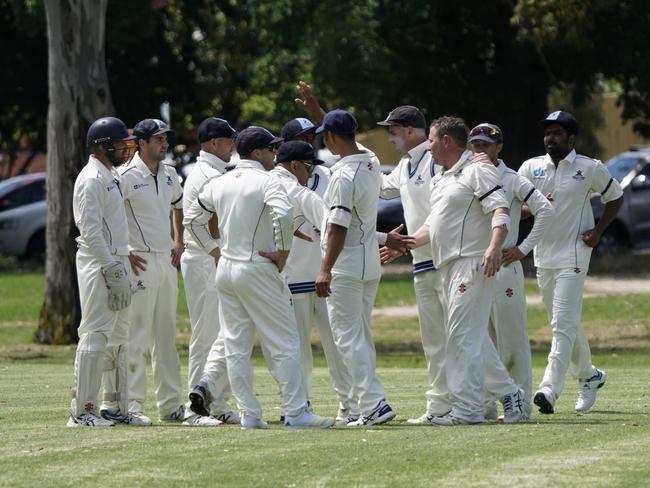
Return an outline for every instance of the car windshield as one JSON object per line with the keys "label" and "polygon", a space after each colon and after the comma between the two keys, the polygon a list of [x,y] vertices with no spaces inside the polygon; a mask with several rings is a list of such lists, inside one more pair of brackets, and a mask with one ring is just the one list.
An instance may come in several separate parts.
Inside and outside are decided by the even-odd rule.
{"label": "car windshield", "polygon": [[5,184],[0,187],[0,211],[4,211],[8,210],[39,201],[45,200],[46,194],[45,179],[28,182],[2,182]]}
{"label": "car windshield", "polygon": [[613,158],[607,162],[607,167],[611,175],[620,183],[628,173],[634,169],[640,162],[644,160],[644,157],[640,155],[631,156],[627,155],[622,155]]}

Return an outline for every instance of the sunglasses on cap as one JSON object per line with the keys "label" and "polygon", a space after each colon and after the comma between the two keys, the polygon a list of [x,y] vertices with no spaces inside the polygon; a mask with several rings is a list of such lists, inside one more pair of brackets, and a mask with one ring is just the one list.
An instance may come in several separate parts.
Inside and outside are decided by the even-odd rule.
{"label": "sunglasses on cap", "polygon": [[473,128],[469,133],[469,137],[473,137],[479,135],[484,135],[493,138],[500,139],[500,135],[498,131],[492,127],[485,125],[481,125],[483,126],[478,126]]}

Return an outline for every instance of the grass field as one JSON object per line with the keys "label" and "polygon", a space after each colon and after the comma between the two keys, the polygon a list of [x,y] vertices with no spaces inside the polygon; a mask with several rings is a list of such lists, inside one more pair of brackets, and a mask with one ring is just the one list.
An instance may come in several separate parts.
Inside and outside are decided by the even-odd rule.
{"label": "grass field", "polygon": [[[245,433],[235,426],[209,429],[158,424],[148,428],[65,429],[72,375],[73,346],[35,346],[31,340],[41,302],[43,275],[4,273],[0,279],[1,312],[0,325],[0,486],[132,486],[399,486],[650,486],[650,374],[650,295],[622,295],[585,299],[584,324],[594,345],[594,362],[608,372],[608,382],[592,412],[580,416],[573,412],[577,384],[570,380],[553,416],[535,415],[530,423],[509,426],[488,424],[482,426],[443,428],[406,426],[405,419],[423,412],[426,375],[420,351],[416,320],[380,319],[373,324],[378,350],[378,374],[386,389],[386,395],[399,417],[386,426],[357,430],[338,428],[323,432],[285,431],[278,422],[279,402],[276,385],[256,357],[256,390],[272,429]],[[544,311],[539,305],[529,307],[529,328],[534,347],[534,380],[540,379],[550,336]],[[314,383],[314,403],[317,413],[333,415],[337,407],[322,357],[317,353]],[[379,287],[378,306],[414,303],[411,280],[407,277],[388,280]],[[179,307],[179,351],[185,364],[189,328],[184,302]],[[147,412],[154,413],[150,391]],[[530,282],[527,290],[534,292],[534,283]]]}

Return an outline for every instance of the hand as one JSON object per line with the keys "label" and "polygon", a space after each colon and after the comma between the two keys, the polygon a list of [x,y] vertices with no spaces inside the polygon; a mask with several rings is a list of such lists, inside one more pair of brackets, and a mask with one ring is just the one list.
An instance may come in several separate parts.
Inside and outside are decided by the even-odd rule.
{"label": "hand", "polygon": [[300,95],[301,96],[294,100],[296,104],[312,116],[315,122],[320,122],[324,118],[325,112],[320,106],[311,86],[303,81],[300,81],[296,87]]}
{"label": "hand", "polygon": [[331,294],[331,290],[330,286],[331,282],[331,272],[323,270],[321,270],[315,282],[316,286],[316,292],[317,296],[322,297],[327,297]]}
{"label": "hand", "polygon": [[582,239],[584,243],[588,246],[592,248],[596,247],[600,239],[600,234],[594,229],[589,229],[582,234]]}
{"label": "hand", "polygon": [[209,254],[214,258],[215,264],[216,265],[217,265],[221,256],[220,249],[219,247],[216,247],[212,250],[211,250]]}
{"label": "hand", "polygon": [[409,235],[403,235],[399,233],[405,226],[401,223],[398,227],[390,231],[387,235],[385,246],[389,247],[395,250],[399,251],[403,254],[409,249],[413,248],[415,244],[415,238]]}
{"label": "hand", "polygon": [[546,198],[551,202],[555,201],[554,200],[553,197],[552,192],[550,192],[546,194]]}
{"label": "hand", "polygon": [[175,243],[175,244],[171,251],[171,263],[174,268],[178,267],[180,263],[181,256],[184,250],[184,246],[182,242],[178,243]]}
{"label": "hand", "polygon": [[284,268],[290,251],[271,251],[273,252],[258,251],[259,255],[267,258],[276,265],[280,273]]}
{"label": "hand", "polygon": [[129,254],[128,257],[132,271],[135,276],[139,276],[139,270],[146,271],[146,267],[147,261],[140,256],[133,254]]}
{"label": "hand", "polygon": [[491,277],[495,275],[499,270],[501,266],[502,254],[501,249],[497,248],[489,247],[486,251],[483,257],[482,264],[481,264],[484,270],[484,275],[487,277]]}
{"label": "hand", "polygon": [[388,264],[392,262],[396,259],[405,253],[400,251],[384,246],[379,249],[381,264]]}
{"label": "hand", "polygon": [[296,229],[293,235],[298,238],[304,240],[308,242],[313,242],[313,239],[309,236],[298,229]]}
{"label": "hand", "polygon": [[108,308],[113,311],[118,311],[128,307],[130,305],[132,292],[129,277],[125,267],[121,262],[117,261],[101,269],[108,289]]}
{"label": "hand", "polygon": [[487,154],[482,152],[480,153],[475,153],[472,157],[470,161],[471,164],[478,163],[493,164],[491,160]]}
{"label": "hand", "polygon": [[516,261],[523,259],[524,255],[517,246],[514,246],[510,248],[504,248],[502,252],[502,262],[504,266],[506,266]]}

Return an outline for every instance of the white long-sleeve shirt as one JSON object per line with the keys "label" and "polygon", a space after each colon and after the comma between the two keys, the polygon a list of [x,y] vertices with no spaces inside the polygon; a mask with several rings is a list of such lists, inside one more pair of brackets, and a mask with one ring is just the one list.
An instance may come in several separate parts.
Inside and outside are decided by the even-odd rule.
{"label": "white long-sleeve shirt", "polygon": [[556,167],[549,155],[539,156],[525,161],[519,170],[519,174],[526,178],[545,196],[551,194],[556,217],[546,230],[534,250],[535,266],[554,269],[565,268],[587,268],[590,260],[592,248],[583,243],[582,235],[585,231],[594,228],[594,218],[590,200],[592,193],[600,193],[604,203],[620,198],[623,194],[620,184],[610,174],[605,166],[599,161],[577,154],[573,149]]}
{"label": "white long-sleeve shirt", "polygon": [[437,269],[461,257],[477,257],[483,255],[490,243],[492,234],[491,213],[498,208],[508,208],[509,206],[500,184],[499,173],[495,165],[482,163],[470,164],[469,159],[473,153],[466,150],[455,165],[432,179],[431,212],[426,222],[429,226],[433,262]]}
{"label": "white long-sleeve shirt", "polygon": [[504,248],[514,247],[517,243],[522,204],[527,204],[535,218],[534,225],[527,237],[517,248],[525,255],[529,253],[541,238],[546,228],[552,221],[555,215],[555,211],[547,199],[526,179],[521,176],[515,171],[507,167],[502,160],[498,160],[498,168],[502,187],[509,205],[511,223],[508,234],[504,243]]}
{"label": "white long-sleeve shirt", "polygon": [[[209,243],[209,231],[205,226],[213,213],[216,213],[222,242],[221,253],[223,258],[239,261],[270,262],[268,258],[260,256],[258,251],[290,250],[293,236],[293,209],[288,196],[278,179],[265,170],[260,162],[250,160],[241,160],[235,169],[219,177],[210,179],[204,186],[184,217],[184,226],[194,225],[200,242]],[[200,236],[203,231],[208,235]]]}
{"label": "white long-sleeve shirt", "polygon": [[[183,207],[184,213],[187,213],[192,202],[197,198],[200,191],[208,180],[214,177],[218,177],[225,173],[227,163],[211,153],[201,150],[195,164],[185,182],[183,189]],[[196,242],[198,238],[191,223],[184,228],[184,241],[187,247],[196,250],[207,248],[207,253],[215,248],[220,246],[220,241],[211,237],[207,243],[202,243]],[[205,232],[201,234],[205,237]]]}
{"label": "white long-sleeve shirt", "polygon": [[[431,155],[428,150],[428,140],[409,150],[405,156],[401,158],[396,168],[388,175],[382,175],[381,198],[390,199],[401,196],[407,230],[413,233],[423,225],[430,213],[430,203],[431,179],[437,174],[442,172],[443,168],[433,163]],[[414,274],[434,269],[430,246],[424,246],[411,251],[413,259]]]}
{"label": "white long-sleeve shirt", "polygon": [[337,224],[347,229],[344,246],[332,269],[332,273],[364,280],[371,280],[379,278],[381,273],[376,230],[377,208],[381,182],[381,169],[370,153],[363,152],[342,158],[332,168],[332,176],[324,197],[329,212],[322,227],[321,244],[325,254],[327,243],[327,233],[330,224]]}
{"label": "white long-sleeve shirt", "polygon": [[108,169],[97,159],[91,155],[88,162],[81,171],[75,181],[73,193],[73,212],[75,224],[79,230],[80,234],[76,239],[79,247],[93,255],[98,261],[100,266],[104,267],[116,261],[115,255],[123,256],[128,255],[128,229],[122,194],[119,186],[117,173]]}
{"label": "white long-sleeve shirt", "polygon": [[171,236],[171,228],[170,213],[172,208],[182,209],[182,191],[177,174],[174,168],[161,162],[154,176],[137,152],[130,162],[117,169],[120,174],[120,183],[124,197],[129,230],[129,249],[133,251],[148,252],[168,252],[174,247],[174,242]]}

